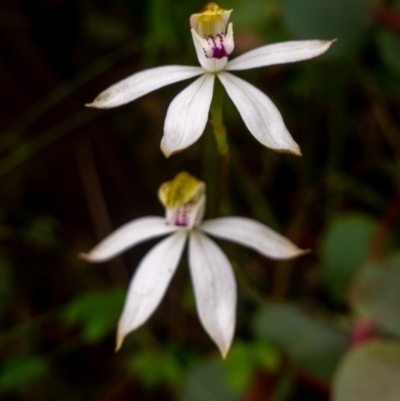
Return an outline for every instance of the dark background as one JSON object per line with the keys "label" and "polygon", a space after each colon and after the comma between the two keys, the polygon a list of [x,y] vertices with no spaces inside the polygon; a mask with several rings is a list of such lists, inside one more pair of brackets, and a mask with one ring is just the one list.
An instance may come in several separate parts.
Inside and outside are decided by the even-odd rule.
{"label": "dark background", "polygon": [[[208,197],[206,218],[218,215],[219,186],[217,152],[210,127],[195,145],[166,161],[159,148],[167,105],[188,82],[168,86],[122,107],[110,110],[87,109],[82,106],[111,84],[141,69],[168,64],[198,65],[189,30],[188,17],[205,5],[197,1],[67,0],[2,0],[0,11],[0,305],[0,398],[6,400],[191,400],[312,400],[345,399],[330,390],[340,387],[341,364],[350,349],[373,339],[381,344],[400,335],[397,323],[400,274],[397,268],[400,141],[399,134],[400,4],[393,1],[341,0],[250,0],[219,4],[225,9],[233,8],[236,55],[263,44],[294,39],[338,39],[325,56],[305,62],[246,71],[238,74],[266,92],[279,108],[294,139],[301,146],[303,157],[278,154],[262,147],[247,130],[230,100],[226,97],[224,114],[231,151],[230,180],[232,214],[254,218],[286,235],[301,247],[313,249],[311,254],[291,262],[273,262],[243,248],[220,243],[232,261],[239,281],[238,325],[233,348],[224,364],[197,319],[185,255],[163,303],[145,326],[129,336],[120,352],[114,354],[114,334],[129,280],[139,260],[156,241],[150,241],[103,265],[90,265],[77,258],[118,226],[136,217],[164,214],[156,196],[159,185],[184,169],[206,182]],[[353,275],[373,265],[380,279],[356,280]],[[394,265],[388,279],[378,266]],[[349,383],[357,382],[350,368]]]}

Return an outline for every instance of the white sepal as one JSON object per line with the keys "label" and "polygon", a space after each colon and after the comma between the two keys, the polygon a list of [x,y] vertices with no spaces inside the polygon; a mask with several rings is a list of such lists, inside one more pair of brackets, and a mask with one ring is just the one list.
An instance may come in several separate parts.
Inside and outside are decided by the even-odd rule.
{"label": "white sepal", "polygon": [[167,225],[165,219],[161,217],[152,216],[136,219],[129,222],[120,227],[104,239],[87,254],[84,253],[80,254],[80,257],[90,262],[104,262],[118,255],[127,249],[132,247],[141,242],[176,231],[179,228],[169,225]]}
{"label": "white sepal", "polygon": [[215,243],[197,230],[193,230],[190,235],[189,250],[189,265],[195,294],[197,311],[201,322],[206,331],[218,346],[223,357],[225,358],[230,347],[234,333],[236,318],[236,306],[237,296],[236,283],[233,271],[229,261],[225,255]]}
{"label": "white sepal", "polygon": [[309,252],[308,250],[303,250],[299,248],[288,239],[265,225],[257,221],[251,219],[238,217],[223,217],[205,221],[198,227],[207,233],[220,238],[238,243],[255,250],[259,253],[270,258],[277,259],[290,259]]}
{"label": "white sepal", "polygon": [[247,52],[228,62],[225,69],[230,71],[239,70],[243,70],[279,64],[291,63],[309,59],[316,57],[326,52],[334,41],[312,40],[308,40],[304,41],[290,41],[263,46]]}
{"label": "white sepal", "polygon": [[254,86],[239,78],[227,72],[221,72],[217,75],[230,97],[237,108],[246,126],[254,137],[265,146],[279,152],[290,153],[297,155],[301,155],[300,148],[291,136],[286,127],[279,111],[269,98],[262,92]]}
{"label": "white sepal", "polygon": [[164,66],[150,69],[136,73],[121,81],[113,85],[98,95],[92,103],[86,105],[87,107],[102,108],[106,109],[123,105],[162,87],[200,75],[204,72],[202,68],[193,66]]}
{"label": "white sepal", "polygon": [[169,156],[174,153],[184,149],[193,144],[203,133],[208,120],[209,111],[213,93],[214,75],[206,73],[195,81],[176,96],[169,106],[164,125],[164,135],[161,142],[161,148],[165,156]]}
{"label": "white sepal", "polygon": [[147,320],[157,307],[161,301],[174,274],[179,263],[185,243],[187,235],[186,230],[180,230],[159,243],[147,253],[140,263],[131,281],[122,314],[118,323],[117,341],[116,350],[120,348],[126,335],[141,325]]}

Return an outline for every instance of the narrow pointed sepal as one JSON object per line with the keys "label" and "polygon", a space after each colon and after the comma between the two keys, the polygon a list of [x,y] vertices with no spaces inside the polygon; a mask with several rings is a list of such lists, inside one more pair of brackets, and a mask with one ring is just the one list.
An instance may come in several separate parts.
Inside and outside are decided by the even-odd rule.
{"label": "narrow pointed sepal", "polygon": [[117,336],[117,349],[120,348],[125,337],[131,332],[143,324],[151,315],[159,305],[176,270],[183,251],[187,235],[186,230],[180,230],[159,243],[147,253],[140,263],[131,281],[122,314],[119,321]]}
{"label": "narrow pointed sepal", "polygon": [[115,352],[118,352],[122,346],[123,342],[125,337],[117,334],[116,343]]}
{"label": "narrow pointed sepal", "polygon": [[203,133],[208,120],[210,106],[213,93],[214,75],[206,73],[199,78],[177,95],[171,103],[168,109],[164,125],[164,135],[161,142],[161,149],[166,157],[167,157],[188,147],[198,140]]}
{"label": "narrow pointed sepal", "polygon": [[265,146],[281,153],[289,153],[300,156],[301,152],[298,144],[294,141],[286,127],[279,111],[269,98],[262,92],[254,86],[239,78],[227,72],[219,72],[218,77],[238,110],[245,124],[253,136],[261,143]]}
{"label": "narrow pointed sepal", "polygon": [[93,102],[85,105],[87,107],[106,109],[123,105],[162,87],[203,74],[203,68],[192,66],[163,66],[145,70],[132,75],[125,79],[113,85],[98,95]]}
{"label": "narrow pointed sepal", "polygon": [[302,250],[290,240],[263,224],[257,221],[251,219],[239,217],[223,217],[205,221],[198,228],[211,235],[246,246],[269,258],[284,260],[294,258],[310,252],[308,250]]}
{"label": "narrow pointed sepal", "polygon": [[230,71],[239,70],[243,70],[279,64],[283,64],[297,62],[313,58],[325,53],[336,40],[337,39],[331,41],[317,40],[294,41],[290,41],[263,46],[247,52],[229,61],[224,69]]}
{"label": "narrow pointed sepal", "polygon": [[118,255],[127,249],[147,240],[170,233],[177,230],[178,228],[171,225],[167,225],[164,218],[153,216],[133,220],[123,225],[108,236],[88,253],[81,253],[79,256],[86,261],[95,263],[104,262]]}
{"label": "narrow pointed sepal", "polygon": [[219,348],[223,358],[225,358],[228,352],[232,342],[235,328],[237,292],[235,277],[230,262],[226,256],[214,242],[197,230],[193,230],[190,236],[189,249],[189,265],[195,294],[197,311],[201,322],[206,331]]}

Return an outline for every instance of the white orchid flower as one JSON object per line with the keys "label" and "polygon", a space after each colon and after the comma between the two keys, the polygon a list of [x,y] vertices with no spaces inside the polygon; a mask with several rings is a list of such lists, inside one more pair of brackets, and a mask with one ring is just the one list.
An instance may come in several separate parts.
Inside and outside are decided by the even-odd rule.
{"label": "white orchid flower", "polygon": [[265,146],[278,151],[301,155],[300,148],[292,138],[285,125],[279,111],[269,98],[258,89],[245,81],[233,75],[227,71],[243,70],[277,64],[296,62],[316,57],[325,52],[333,42],[318,40],[292,41],[263,46],[247,52],[228,62],[228,57],[234,49],[233,27],[231,23],[227,26],[231,11],[224,10],[214,3],[208,3],[200,13],[192,15],[190,19],[191,31],[198,59],[201,67],[172,65],[148,69],[132,75],[110,87],[99,95],[88,107],[103,108],[113,108],[130,102],[150,92],[170,84],[202,75],[174,98],[168,109],[164,125],[164,135],[161,142],[161,148],[166,157],[193,144],[203,133],[207,122],[211,103],[215,76],[219,79],[238,110],[251,134]]}
{"label": "white orchid flower", "polygon": [[235,327],[237,294],[234,274],[229,260],[221,250],[206,234],[241,244],[253,249],[265,256],[276,259],[289,259],[306,253],[287,239],[261,223],[247,218],[233,217],[218,218],[202,222],[205,204],[205,184],[187,173],[181,172],[172,181],[164,183],[160,188],[159,196],[166,209],[166,217],[147,217],[136,219],[124,225],[108,236],[87,254],[81,254],[82,258],[90,262],[104,262],[141,242],[160,236],[171,234],[149,251],[140,263],[130,284],[122,314],[119,321],[117,336],[117,349],[120,348],[126,335],[140,326],[146,321],[159,305],[178,266],[187,238],[189,238],[189,264],[199,318],[206,331],[219,348],[225,358],[232,341]]}

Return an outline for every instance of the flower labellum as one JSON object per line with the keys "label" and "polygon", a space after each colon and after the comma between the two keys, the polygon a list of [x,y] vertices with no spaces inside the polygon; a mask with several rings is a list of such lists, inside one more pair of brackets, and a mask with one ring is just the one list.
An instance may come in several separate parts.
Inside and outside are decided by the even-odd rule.
{"label": "flower labellum", "polygon": [[199,224],[203,219],[205,207],[205,183],[185,172],[182,172],[176,176],[173,180],[163,183],[159,189],[158,195],[161,202],[166,207],[166,223],[179,227],[183,227],[192,228]]}
{"label": "flower labellum", "polygon": [[189,240],[189,267],[195,295],[197,312],[201,323],[224,357],[226,356],[232,342],[235,328],[237,293],[235,277],[229,260],[217,245],[206,234],[244,245],[258,252],[262,255],[275,259],[290,259],[306,253],[286,238],[261,223],[247,218],[233,217],[218,218],[202,222],[205,202],[205,183],[185,172],[181,172],[172,180],[161,185],[158,196],[166,209],[166,218],[152,216],[137,219],[127,223],[112,233],[86,254],[81,254],[82,258],[90,262],[103,262],[144,241],[157,237],[168,235],[147,253],[139,264],[131,281],[118,327],[116,349],[120,348],[125,337],[131,332],[146,322],[160,303],[177,268],[187,239]]}
{"label": "flower labellum", "polygon": [[210,71],[216,71],[220,70],[226,65],[228,56],[234,51],[233,26],[230,22],[226,33],[226,27],[232,10],[224,10],[215,3],[208,3],[199,14],[193,14],[190,18],[190,23],[193,40],[200,64],[206,69]]}

